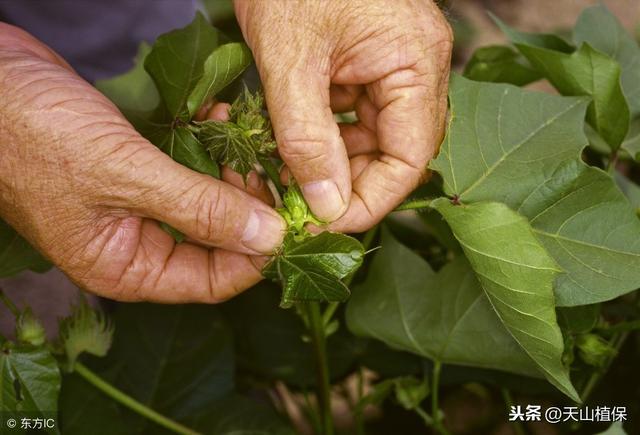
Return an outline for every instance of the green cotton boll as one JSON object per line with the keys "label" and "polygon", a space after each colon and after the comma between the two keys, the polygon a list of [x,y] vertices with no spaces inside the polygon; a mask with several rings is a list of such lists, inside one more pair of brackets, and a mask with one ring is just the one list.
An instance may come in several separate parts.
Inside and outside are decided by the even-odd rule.
{"label": "green cotton boll", "polygon": [[28,308],[19,315],[16,324],[16,336],[19,342],[33,345],[37,347],[43,345],[46,340],[46,333],[44,328],[40,321],[34,316],[30,308]]}
{"label": "green cotton boll", "polygon": [[67,357],[68,367],[71,371],[79,355],[85,352],[100,357],[105,356],[111,345],[114,329],[113,325],[109,322],[103,313],[90,307],[83,298],[80,303],[74,307],[72,314],[60,322],[60,341]]}
{"label": "green cotton boll", "polygon": [[603,368],[611,357],[615,356],[617,352],[607,341],[598,335],[594,334],[581,334],[576,339],[576,346],[578,349],[581,359],[588,364],[599,368]]}

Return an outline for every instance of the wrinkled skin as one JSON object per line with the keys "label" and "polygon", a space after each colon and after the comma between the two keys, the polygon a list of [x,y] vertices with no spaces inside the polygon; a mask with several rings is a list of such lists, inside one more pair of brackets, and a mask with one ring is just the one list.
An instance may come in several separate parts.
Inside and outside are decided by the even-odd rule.
{"label": "wrinkled skin", "polygon": [[[447,89],[452,42],[451,29],[434,2],[422,0],[327,0],[323,1],[259,0],[235,0],[236,15],[246,40],[254,53],[264,88],[280,155],[288,166],[283,178],[293,174],[314,214],[324,221],[332,222],[330,229],[345,232],[364,232],[383,218],[427,177],[426,165],[436,152],[444,133]],[[356,124],[337,125],[331,113],[355,110],[359,120]]]}
{"label": "wrinkled skin", "polygon": [[[246,188],[239,175],[225,167],[222,182],[180,166],[138,134],[108,99],[80,78],[62,58],[22,30],[0,22],[0,216],[6,220],[80,286],[102,296],[125,301],[147,300],[167,303],[223,301],[258,282],[264,257],[281,244],[285,223],[272,207],[273,201],[263,180],[251,173]],[[239,22],[257,60],[281,154],[287,165],[282,175],[293,174],[300,183],[313,211],[339,231],[361,231],[375,224],[426,177],[425,166],[442,139],[452,33],[436,7],[429,2],[389,2],[380,0],[305,2],[282,1],[278,8],[274,2],[236,2]],[[338,127],[330,112],[356,109],[360,122]],[[187,235],[190,241],[177,245],[156,223],[163,220]],[[218,103],[200,114],[219,121],[227,118],[228,105]]]}

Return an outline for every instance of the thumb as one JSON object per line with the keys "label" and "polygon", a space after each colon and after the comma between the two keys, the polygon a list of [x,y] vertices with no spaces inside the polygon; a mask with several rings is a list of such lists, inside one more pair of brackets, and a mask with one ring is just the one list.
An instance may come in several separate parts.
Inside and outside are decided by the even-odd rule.
{"label": "thumb", "polygon": [[[274,68],[281,69],[281,65],[271,68],[267,65],[260,66],[264,87],[266,100],[272,122],[279,153],[300,186],[304,196],[314,214],[322,220],[329,222],[336,220],[346,211],[351,196],[351,180],[348,156],[337,125],[330,108],[329,77],[301,66],[278,72]],[[281,80],[285,75],[288,80]]]}
{"label": "thumb", "polygon": [[200,243],[248,254],[271,254],[282,242],[286,227],[284,220],[276,211],[258,199],[227,183],[187,169],[156,149],[148,149],[149,153],[158,153],[151,158],[141,160],[151,162],[135,169],[135,179],[130,182],[140,194],[138,199],[132,198],[128,208],[139,214],[168,224]]}

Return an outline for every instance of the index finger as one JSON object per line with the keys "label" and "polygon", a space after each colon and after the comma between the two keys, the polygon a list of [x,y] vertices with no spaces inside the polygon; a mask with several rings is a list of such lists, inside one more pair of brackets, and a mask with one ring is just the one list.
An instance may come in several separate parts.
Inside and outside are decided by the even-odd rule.
{"label": "index finger", "polygon": [[429,48],[427,56],[411,68],[398,70],[367,86],[367,92],[372,102],[379,111],[376,123],[376,131],[380,157],[369,164],[353,182],[352,200],[346,213],[329,227],[334,231],[361,232],[373,226],[398,205],[422,182],[427,178],[427,164],[435,154],[444,136],[451,46],[450,39],[443,38]]}

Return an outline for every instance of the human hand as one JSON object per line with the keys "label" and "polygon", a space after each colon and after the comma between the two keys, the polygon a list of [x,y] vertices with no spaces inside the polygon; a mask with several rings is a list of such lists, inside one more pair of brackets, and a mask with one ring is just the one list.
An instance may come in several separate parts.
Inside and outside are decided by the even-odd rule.
{"label": "human hand", "polygon": [[[432,1],[338,0],[292,2],[288,0],[235,0],[236,14],[244,35],[254,54],[263,84],[280,155],[299,184],[314,214],[321,219],[332,223],[330,229],[346,232],[359,232],[370,228],[394,208],[427,177],[426,165],[436,152],[444,133],[452,33],[443,15]],[[331,112],[345,112],[356,109],[358,123],[337,125]]]}
{"label": "human hand", "polygon": [[[0,23],[0,147],[0,215],[82,287],[103,296],[124,301],[145,300],[170,303],[185,302],[217,302],[227,299],[261,279],[262,255],[272,252],[282,241],[285,225],[279,214],[255,196],[268,200],[268,188],[255,173],[249,176],[247,191],[254,196],[242,191],[242,178],[226,168],[223,172],[224,182],[192,171],[176,163],[137,133],[109,100],[75,74],[71,68],[48,48],[17,28]],[[176,245],[171,237],[160,228],[157,221],[165,222],[189,236],[191,242]],[[223,120],[226,115],[225,107],[218,105],[211,110],[212,117]]]}

